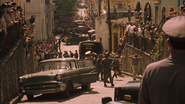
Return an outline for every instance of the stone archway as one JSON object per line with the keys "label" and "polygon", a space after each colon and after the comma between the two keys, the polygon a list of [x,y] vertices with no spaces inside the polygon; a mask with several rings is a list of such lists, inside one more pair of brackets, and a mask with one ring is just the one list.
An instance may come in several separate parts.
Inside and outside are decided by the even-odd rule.
{"label": "stone archway", "polygon": [[138,1],[136,5],[136,10],[141,10],[141,3]]}
{"label": "stone archway", "polygon": [[148,12],[147,22],[148,21],[150,21],[151,23],[152,19],[152,14],[151,5],[148,1],[145,5],[145,6],[144,10],[145,8],[147,13]]}

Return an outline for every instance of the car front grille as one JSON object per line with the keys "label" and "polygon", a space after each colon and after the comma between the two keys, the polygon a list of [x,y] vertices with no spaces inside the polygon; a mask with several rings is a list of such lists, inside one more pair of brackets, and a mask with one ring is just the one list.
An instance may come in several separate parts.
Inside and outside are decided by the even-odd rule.
{"label": "car front grille", "polygon": [[22,88],[25,90],[37,90],[50,89],[55,88],[59,86],[56,82],[56,84],[52,83],[53,84],[39,84],[27,85]]}

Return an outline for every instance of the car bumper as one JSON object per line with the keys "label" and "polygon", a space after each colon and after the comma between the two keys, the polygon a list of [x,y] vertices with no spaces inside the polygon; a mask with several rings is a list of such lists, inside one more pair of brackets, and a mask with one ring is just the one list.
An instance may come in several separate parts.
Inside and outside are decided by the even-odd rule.
{"label": "car bumper", "polygon": [[138,103],[134,103],[125,101],[111,101],[105,104],[136,104]]}
{"label": "car bumper", "polygon": [[67,85],[62,82],[49,82],[45,83],[37,83],[26,85],[25,85],[20,88],[23,93],[23,94],[28,95],[44,94],[51,93],[56,93],[65,91],[66,87],[66,86]]}

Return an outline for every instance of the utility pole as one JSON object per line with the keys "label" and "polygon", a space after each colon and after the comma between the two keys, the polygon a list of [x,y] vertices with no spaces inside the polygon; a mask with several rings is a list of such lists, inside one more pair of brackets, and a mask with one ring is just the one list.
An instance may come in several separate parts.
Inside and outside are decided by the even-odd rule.
{"label": "utility pole", "polygon": [[109,52],[113,51],[112,50],[112,32],[111,28],[110,15],[110,0],[108,0],[108,18],[109,32]]}

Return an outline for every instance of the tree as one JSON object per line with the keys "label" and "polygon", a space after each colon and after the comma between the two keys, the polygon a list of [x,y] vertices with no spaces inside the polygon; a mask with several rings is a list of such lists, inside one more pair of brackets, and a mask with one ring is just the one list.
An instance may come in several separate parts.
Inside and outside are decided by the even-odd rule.
{"label": "tree", "polygon": [[64,15],[68,17],[75,15],[76,14],[74,13],[78,11],[76,7],[79,5],[78,0],[55,0],[52,2],[54,2],[56,6],[55,15],[56,17],[57,15],[57,17],[62,15],[63,17]]}

